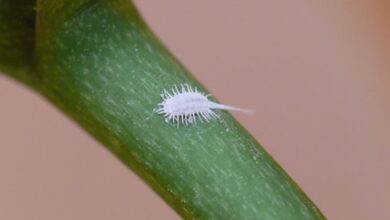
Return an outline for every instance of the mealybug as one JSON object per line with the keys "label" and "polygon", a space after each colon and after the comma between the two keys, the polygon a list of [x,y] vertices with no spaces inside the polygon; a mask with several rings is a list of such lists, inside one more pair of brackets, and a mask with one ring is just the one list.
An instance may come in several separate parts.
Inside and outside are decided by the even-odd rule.
{"label": "mealybug", "polygon": [[166,122],[178,123],[182,123],[186,125],[196,123],[196,119],[199,118],[200,121],[204,121],[208,122],[212,119],[220,117],[214,111],[215,109],[226,110],[238,111],[246,113],[250,113],[253,111],[233,107],[213,102],[207,99],[211,95],[206,95],[196,89],[198,88],[193,88],[188,84],[183,84],[178,87],[176,86],[170,90],[171,92],[164,90],[161,96],[163,100],[160,104],[159,102],[156,112],[163,115]]}

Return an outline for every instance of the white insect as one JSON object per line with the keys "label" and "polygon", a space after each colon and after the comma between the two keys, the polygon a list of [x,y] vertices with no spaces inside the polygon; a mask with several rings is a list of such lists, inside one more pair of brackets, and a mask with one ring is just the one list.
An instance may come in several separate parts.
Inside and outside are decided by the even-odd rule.
{"label": "white insect", "polygon": [[216,103],[208,100],[209,95],[204,94],[198,91],[196,87],[192,88],[189,84],[183,84],[178,87],[174,86],[169,93],[165,88],[161,96],[163,100],[160,104],[159,102],[156,112],[163,115],[166,122],[170,122],[179,124],[182,123],[186,125],[196,123],[196,118],[198,117],[200,121],[204,121],[208,122],[212,119],[218,118],[220,116],[213,111],[216,109],[225,110],[238,111],[246,113],[251,113],[252,111]]}

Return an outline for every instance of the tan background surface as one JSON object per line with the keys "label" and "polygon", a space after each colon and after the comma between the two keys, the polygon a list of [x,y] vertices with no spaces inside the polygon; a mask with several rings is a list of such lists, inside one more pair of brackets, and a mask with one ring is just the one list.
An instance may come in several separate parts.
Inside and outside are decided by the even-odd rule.
{"label": "tan background surface", "polygon": [[[194,1],[172,0],[138,0],[137,3],[148,21],[160,37],[196,76],[221,100],[226,103],[255,109],[257,113],[250,117],[242,115],[236,116],[281,164],[315,202],[329,219],[389,219],[390,213],[390,61],[390,1],[326,0],[311,1],[307,0],[289,1],[232,0]],[[44,100],[18,84],[2,76],[0,76],[0,219],[16,220],[87,219],[101,220],[112,219],[178,219],[175,213],[136,177],[101,146]]]}

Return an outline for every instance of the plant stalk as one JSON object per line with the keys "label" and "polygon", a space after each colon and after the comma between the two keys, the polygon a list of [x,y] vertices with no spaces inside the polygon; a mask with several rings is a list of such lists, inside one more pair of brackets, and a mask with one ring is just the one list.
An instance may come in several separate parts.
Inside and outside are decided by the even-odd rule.
{"label": "plant stalk", "polygon": [[[181,64],[162,44],[150,30],[138,13],[132,2],[128,0],[59,0],[17,0],[0,0],[0,26],[4,30],[0,37],[0,70],[31,87],[44,96],[69,116],[103,144],[125,164],[135,172],[174,209],[185,219],[325,219],[317,208],[294,182],[246,130],[227,111],[218,111],[220,119],[188,126],[174,126],[164,121],[163,117],[153,111],[161,101],[160,93],[174,86],[187,83],[205,93],[209,93]],[[15,15],[24,15],[23,19],[13,23]],[[9,55],[3,54],[6,50],[12,51]],[[12,35],[17,33],[18,38],[12,39]]]}

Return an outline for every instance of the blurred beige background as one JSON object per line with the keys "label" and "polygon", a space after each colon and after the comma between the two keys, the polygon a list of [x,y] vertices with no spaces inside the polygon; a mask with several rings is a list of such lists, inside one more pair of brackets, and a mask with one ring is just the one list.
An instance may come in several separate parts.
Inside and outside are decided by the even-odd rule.
{"label": "blurred beige background", "polygon": [[[250,117],[243,115],[236,116],[277,160],[298,183],[329,219],[390,219],[390,209],[390,74],[390,1],[328,0],[311,1],[307,0],[290,1],[234,0],[193,1],[173,0],[137,0],[137,4],[145,17],[157,34],[187,67],[224,103],[256,109],[256,113]],[[14,220],[123,219],[180,219],[177,215],[142,182],[107,151],[72,122],[40,97],[10,79],[0,75],[0,219]]]}

